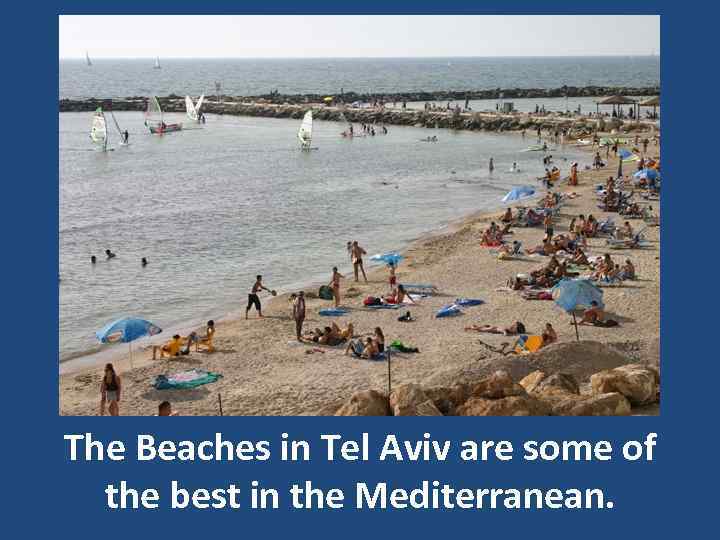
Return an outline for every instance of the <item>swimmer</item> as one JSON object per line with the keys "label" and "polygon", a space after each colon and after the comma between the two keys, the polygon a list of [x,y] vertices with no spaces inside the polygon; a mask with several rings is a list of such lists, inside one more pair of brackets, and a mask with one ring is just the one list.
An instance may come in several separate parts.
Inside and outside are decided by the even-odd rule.
{"label": "swimmer", "polygon": [[110,259],[116,257],[116,254],[112,253],[110,249],[106,249],[105,252],[107,259]]}

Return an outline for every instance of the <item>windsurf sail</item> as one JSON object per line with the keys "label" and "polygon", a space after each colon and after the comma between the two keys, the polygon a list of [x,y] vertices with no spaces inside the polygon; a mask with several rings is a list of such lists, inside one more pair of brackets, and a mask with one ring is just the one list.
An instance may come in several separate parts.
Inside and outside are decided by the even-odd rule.
{"label": "windsurf sail", "polygon": [[204,100],[204,94],[202,94],[199,98],[195,105],[195,109],[197,114],[199,115],[201,110],[202,105]]}
{"label": "windsurf sail", "polygon": [[159,61],[159,56],[157,56],[155,62],[154,69],[161,69],[160,60]]}
{"label": "windsurf sail", "polygon": [[86,62],[87,66],[92,66],[92,63],[89,56],[88,52],[86,50]]}
{"label": "windsurf sail", "polygon": [[122,131],[117,120],[112,111],[110,111],[110,113],[117,131],[121,138],[121,141],[124,137],[123,133]]}
{"label": "windsurf sail", "polygon": [[145,114],[146,122],[148,126],[158,125],[162,124],[163,120],[163,115],[161,107],[159,102],[156,96],[151,96],[148,100],[147,109]]}
{"label": "windsurf sail", "polygon": [[194,121],[198,121],[198,116],[197,111],[190,96],[186,96],[185,100],[186,108],[186,113],[189,118]]}
{"label": "windsurf sail", "polygon": [[102,147],[103,151],[107,149],[107,141],[108,137],[105,117],[101,107],[98,107],[94,113],[92,123],[90,135],[91,140],[96,144]]}
{"label": "windsurf sail", "polygon": [[298,138],[300,142],[301,148],[305,149],[309,148],[312,140],[312,126],[313,124],[312,109],[305,114],[300,128],[298,132]]}

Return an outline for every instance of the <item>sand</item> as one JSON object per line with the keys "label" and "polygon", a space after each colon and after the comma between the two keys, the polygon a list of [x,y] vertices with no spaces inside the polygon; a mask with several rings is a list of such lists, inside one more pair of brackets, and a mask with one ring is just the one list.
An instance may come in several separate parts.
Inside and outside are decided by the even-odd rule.
{"label": "sand", "polygon": [[[416,321],[404,324],[396,320],[403,310],[371,310],[362,306],[362,299],[369,295],[378,296],[389,292],[386,268],[376,268],[368,273],[369,283],[355,283],[350,275],[342,284],[343,305],[351,310],[347,316],[333,318],[318,316],[318,310],[333,305],[330,301],[308,298],[305,330],[330,324],[331,319],[343,326],[352,320],[357,334],[368,335],[376,325],[383,329],[387,344],[396,339],[420,349],[420,354],[393,354],[392,383],[446,384],[453,379],[507,364],[507,357],[495,355],[485,344],[496,347],[513,339],[504,336],[466,332],[463,327],[472,324],[508,325],[520,319],[531,333],[540,333],[546,321],[554,324],[561,343],[575,341],[575,331],[568,316],[551,301],[526,301],[516,293],[496,290],[517,273],[528,273],[548,262],[546,257],[527,257],[521,260],[498,261],[489,249],[479,246],[480,233],[492,219],[498,221],[500,210],[490,214],[473,215],[454,225],[450,231],[418,240],[408,248],[397,273],[399,282],[435,284],[440,294],[420,300],[419,305],[409,307]],[[294,344],[294,327],[287,296],[269,297],[263,298],[265,318],[260,320],[252,310],[250,320],[231,320],[217,324],[216,353],[192,352],[189,356],[152,361],[149,349],[136,354],[132,370],[127,359],[114,362],[123,382],[120,415],[154,415],[161,400],[169,400],[178,415],[219,415],[218,396],[221,396],[224,415],[311,415],[331,412],[355,391],[371,389],[386,390],[388,363],[357,359],[344,355],[344,348],[321,347],[323,352],[306,353],[317,346]],[[617,328],[580,327],[581,339],[616,345],[618,349],[631,355],[643,343],[658,343],[660,309],[660,248],[659,227],[650,227],[645,231],[651,247],[631,250],[605,250],[605,238],[590,239],[587,252],[596,255],[609,251],[616,263],[629,258],[634,262],[639,280],[604,288],[607,314],[621,323]],[[98,415],[102,365],[59,376],[61,415]],[[617,223],[625,220],[620,216],[599,211],[592,188],[617,172],[618,161],[611,158],[607,167],[599,171],[581,171],[579,187],[560,187],[560,191],[580,194],[565,205],[555,225],[555,233],[566,231],[571,216],[593,213],[599,220],[612,215]],[[217,382],[189,390],[155,390],[151,385],[158,374],[182,371],[194,367],[220,373],[224,376]],[[464,309],[461,316],[436,320],[435,311],[459,297],[480,298],[485,304]],[[512,238],[520,240],[526,248],[540,244],[543,228],[514,228]],[[338,243],[338,258],[341,263],[347,256],[343,242]],[[629,220],[636,231],[645,226],[641,220]],[[623,164],[626,174],[635,170],[635,163]],[[238,309],[243,309],[247,298],[237,298]],[[648,155],[659,155],[659,148],[650,146]],[[564,359],[558,358],[553,363],[561,370]],[[560,163],[564,175],[570,164]],[[656,201],[653,206],[657,214],[661,207]],[[309,287],[304,290],[315,293],[318,287]],[[660,355],[656,345],[651,354]]]}

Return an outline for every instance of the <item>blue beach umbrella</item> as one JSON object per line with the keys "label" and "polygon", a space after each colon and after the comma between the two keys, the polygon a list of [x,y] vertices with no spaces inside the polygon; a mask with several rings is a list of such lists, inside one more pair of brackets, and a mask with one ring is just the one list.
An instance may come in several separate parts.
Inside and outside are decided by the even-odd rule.
{"label": "blue beach umbrella", "polygon": [[520,186],[515,188],[514,188],[509,192],[502,198],[502,202],[511,202],[521,200],[530,197],[535,194],[535,190],[530,186]]}
{"label": "blue beach umbrella", "polygon": [[586,279],[562,279],[552,290],[552,295],[556,305],[560,307],[565,311],[572,314],[576,332],[576,337],[579,342],[579,334],[576,320],[574,310],[579,307],[590,307],[593,301],[597,303],[599,307],[604,308],[603,295],[603,291],[592,282]]}
{"label": "blue beach umbrella", "polygon": [[392,263],[393,265],[397,266],[400,261],[404,259],[404,256],[403,256],[397,252],[389,252],[387,253],[374,255],[370,259],[376,262],[382,262],[388,265]]}
{"label": "blue beach umbrella", "polygon": [[130,362],[132,367],[132,341],[136,340],[142,337],[155,335],[161,333],[162,329],[150,322],[143,319],[135,318],[122,318],[110,323],[95,333],[97,338],[102,343],[117,343],[121,342],[129,344],[130,352]]}

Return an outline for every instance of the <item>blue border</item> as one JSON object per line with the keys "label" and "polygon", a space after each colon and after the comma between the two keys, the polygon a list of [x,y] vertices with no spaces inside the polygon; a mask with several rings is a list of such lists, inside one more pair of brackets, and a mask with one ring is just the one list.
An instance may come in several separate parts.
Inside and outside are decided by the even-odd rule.
{"label": "blue border", "polygon": [[[714,167],[716,134],[704,132],[715,120],[699,122],[694,114],[714,111],[717,6],[696,2],[666,3],[605,1],[601,3],[538,2],[484,2],[481,6],[456,2],[452,6],[406,1],[352,5],[326,1],[303,5],[283,0],[268,6],[248,6],[225,2],[142,2],[130,0],[121,3],[73,2],[55,9],[27,3],[5,7],[3,39],[6,100],[3,135],[5,204],[2,213],[7,246],[3,266],[6,302],[4,311],[6,376],[4,387],[3,504],[11,537],[40,536],[126,538],[128,534],[189,538],[199,535],[334,537],[403,536],[434,538],[454,535],[556,538],[663,538],[677,535],[676,527],[702,536],[714,512],[716,460],[718,362],[714,344],[714,241],[706,236],[718,222],[711,207],[718,189]],[[408,419],[324,418],[179,418],[162,425],[146,418],[62,418],[57,416],[58,287],[57,20],[58,13],[236,13],[247,9],[246,13],[525,13],[661,13],[664,171],[663,224],[662,298],[663,416],[652,418]],[[300,466],[273,462],[208,464],[67,463],[62,434],[90,431],[99,439],[124,438],[131,441],[138,432],[154,433],[158,438],[210,438],[217,429],[230,438],[276,439],[282,430],[312,441],[326,431],[352,436],[367,430],[375,439],[394,430],[403,437],[419,438],[425,430],[442,439],[488,438],[607,439],[616,442],[657,431],[659,439],[655,462],[525,465],[519,461],[508,464],[323,464],[319,459]],[[414,511],[356,512],[352,511],[186,512],[151,511],[108,513],[100,496],[105,482],[123,479],[143,487],[164,486],[171,477],[195,487],[256,479],[279,486],[294,480],[311,479],[319,485],[344,487],[358,479],[383,480],[406,486],[423,479],[492,486],[602,486],[616,503],[614,511],[446,512]]]}

